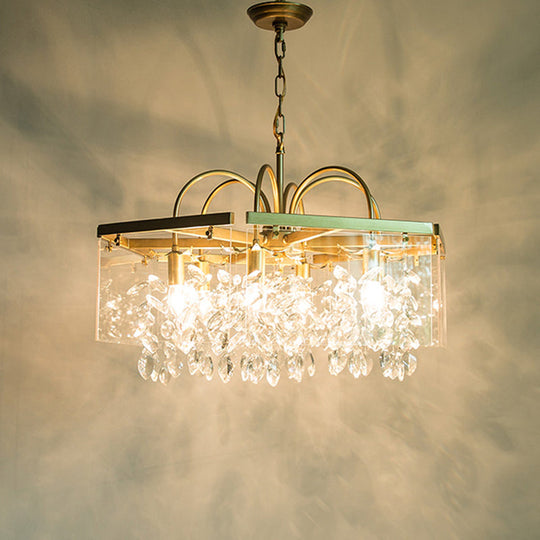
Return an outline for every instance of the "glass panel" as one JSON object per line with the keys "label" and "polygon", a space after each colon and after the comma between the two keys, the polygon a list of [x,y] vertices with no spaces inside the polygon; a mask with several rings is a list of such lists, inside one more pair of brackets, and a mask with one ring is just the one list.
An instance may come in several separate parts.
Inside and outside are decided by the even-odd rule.
{"label": "glass panel", "polygon": [[314,372],[313,349],[321,348],[328,352],[330,373],[337,374],[347,368],[355,377],[369,373],[372,362],[368,354],[371,350],[379,355],[385,376],[401,379],[415,370],[416,360],[412,354],[417,348],[443,345],[446,337],[445,322],[444,280],[440,239],[428,234],[377,233],[309,227],[289,227],[251,225],[243,227],[222,226],[178,231],[174,250],[172,232],[125,234],[118,238],[110,236],[99,241],[100,264],[97,337],[101,341],[139,345],[143,349],[138,369],[143,377],[164,382],[180,373],[183,365],[192,374],[198,373],[210,379],[216,371],[225,383],[236,369],[242,378],[257,383],[265,377],[274,386],[282,375],[297,381]]}

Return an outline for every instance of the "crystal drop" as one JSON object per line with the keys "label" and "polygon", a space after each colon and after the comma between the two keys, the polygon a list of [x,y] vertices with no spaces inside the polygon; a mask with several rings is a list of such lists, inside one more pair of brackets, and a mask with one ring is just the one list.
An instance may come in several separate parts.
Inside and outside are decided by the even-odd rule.
{"label": "crystal drop", "polygon": [[176,347],[170,342],[168,341],[163,343],[163,353],[166,359],[171,359],[175,357],[176,353]]}
{"label": "crystal drop", "polygon": [[159,372],[157,368],[155,366],[150,376],[150,378],[153,382],[157,382],[157,381],[159,377]]}
{"label": "crystal drop", "polygon": [[237,332],[229,339],[226,348],[227,348],[227,352],[231,353],[235,348],[245,342],[245,334],[238,332]]}
{"label": "crystal drop", "polygon": [[224,285],[230,284],[231,280],[231,274],[223,269],[219,269],[217,273],[217,278],[219,282],[220,283]]}
{"label": "crystal drop", "polygon": [[170,339],[174,332],[175,328],[174,324],[169,320],[167,320],[162,323],[160,330],[162,337],[166,339]]}
{"label": "crystal drop", "polygon": [[139,359],[138,364],[138,370],[142,378],[146,380],[151,376],[153,369],[154,365],[154,361],[152,357],[147,354],[143,353]]}
{"label": "crystal drop", "polygon": [[405,375],[405,367],[403,363],[401,363],[397,366],[396,371],[397,369],[397,377],[401,383],[404,379]]}
{"label": "crystal drop", "polygon": [[417,360],[415,356],[410,353],[407,353],[407,354],[403,356],[406,357],[407,373],[410,377],[415,371],[417,367]]}
{"label": "crystal drop", "polygon": [[168,289],[167,287],[159,277],[155,275],[151,274],[148,277],[148,283],[150,284],[150,288],[155,291],[159,293],[163,294],[167,293]]}
{"label": "crystal drop", "polygon": [[243,355],[240,363],[241,375],[242,381],[246,382],[249,378],[249,362],[248,358],[244,355]]}
{"label": "crystal drop", "polygon": [[299,355],[294,355],[296,356],[289,357],[287,361],[288,377],[293,380],[300,382],[302,381],[303,369],[303,358]]}
{"label": "crystal drop", "polygon": [[382,351],[379,357],[380,366],[383,372],[384,377],[390,377],[392,371],[393,357],[389,351]]}
{"label": "crystal drop", "polygon": [[224,317],[224,312],[220,310],[218,310],[210,317],[206,325],[209,331],[213,331],[213,330],[217,329],[223,325]]}
{"label": "crystal drop", "polygon": [[369,375],[372,370],[373,366],[373,361],[371,357],[371,356],[364,354],[364,360],[362,366],[362,374],[364,377]]}
{"label": "crystal drop", "polygon": [[200,285],[204,285],[206,283],[207,279],[204,273],[197,265],[191,264],[187,266],[187,269],[189,278],[193,279],[194,281]]}
{"label": "crystal drop", "polygon": [[135,329],[133,332],[131,337],[138,339],[146,332],[147,328],[140,323],[139,324]]}
{"label": "crystal drop", "polygon": [[265,366],[264,360],[259,356],[254,356],[251,361],[250,371],[249,375],[251,383],[258,384],[262,380],[265,374],[264,370]]}
{"label": "crystal drop", "polygon": [[229,355],[220,358],[218,362],[217,370],[221,380],[225,383],[229,382],[232,376],[234,369],[234,365]]}
{"label": "crystal drop", "polygon": [[154,334],[147,333],[141,337],[141,342],[144,347],[152,354],[154,354],[157,352],[159,343],[157,338]]}
{"label": "crystal drop", "polygon": [[146,300],[151,307],[152,307],[163,314],[167,314],[167,306],[157,298],[155,296],[151,295],[146,295]]}
{"label": "crystal drop", "polygon": [[414,313],[409,316],[410,323],[412,326],[416,326],[418,327],[422,326],[422,320],[420,316],[418,314]]}
{"label": "crystal drop", "polygon": [[126,291],[126,295],[130,296],[134,296],[138,294],[142,291],[147,287],[147,283],[148,282],[144,281],[136,284],[132,286]]}
{"label": "crystal drop", "polygon": [[156,320],[156,319],[152,312],[148,311],[141,318],[141,323],[142,323],[148,327],[153,326]]}
{"label": "crystal drop", "polygon": [[347,280],[349,276],[349,271],[348,273],[346,269],[339,265],[336,265],[333,272],[334,277],[338,280]]}
{"label": "crystal drop", "polygon": [[121,332],[116,325],[112,325],[109,330],[108,332],[109,336],[114,338],[116,339],[120,339],[122,338],[122,334]]}
{"label": "crystal drop", "polygon": [[362,371],[362,363],[361,359],[357,353],[351,353],[348,363],[348,369],[351,374],[356,380],[361,375]]}
{"label": "crystal drop", "polygon": [[310,351],[307,355],[307,370],[310,377],[313,377],[315,373],[316,369],[315,362],[313,354]]}
{"label": "crystal drop", "polygon": [[412,291],[407,287],[403,287],[399,292],[400,296],[405,300],[411,297],[412,295]]}
{"label": "crystal drop", "polygon": [[409,320],[407,316],[403,314],[399,314],[395,319],[395,326],[396,330],[400,332],[406,329],[408,329],[407,328],[409,324]]}
{"label": "crystal drop", "polygon": [[163,367],[160,371],[159,376],[159,380],[163,385],[167,385],[171,379],[171,375],[169,371],[166,367]]}
{"label": "crystal drop", "polygon": [[394,279],[390,275],[386,275],[382,280],[385,286],[388,290],[393,290],[395,287],[396,283]]}
{"label": "crystal drop", "polygon": [[236,288],[237,287],[241,284],[242,280],[241,276],[237,274],[233,276],[233,284]]}
{"label": "crystal drop", "polygon": [[340,297],[345,294],[346,294],[347,290],[346,284],[342,281],[338,281],[338,282],[335,287],[334,286],[333,292],[335,296]]}
{"label": "crystal drop", "polygon": [[183,363],[182,361],[178,359],[173,359],[175,360],[169,360],[167,363],[167,368],[170,374],[175,378],[177,378],[181,373],[183,367]]}
{"label": "crystal drop", "polygon": [[278,384],[280,377],[280,369],[279,364],[276,358],[268,362],[267,361],[266,372],[266,377],[269,384],[274,387]]}
{"label": "crystal drop", "polygon": [[379,326],[374,329],[373,333],[373,337],[375,341],[374,346],[374,350],[382,350],[387,349],[391,345],[393,338],[393,332],[392,328],[381,326]]}
{"label": "crystal drop", "polygon": [[419,284],[421,280],[419,276],[414,272],[410,270],[408,272],[407,270],[406,276],[408,281],[416,285],[418,285]]}
{"label": "crystal drop", "polygon": [[329,367],[329,372],[333,375],[337,375],[342,372],[345,367],[347,363],[347,357],[336,350],[334,350],[328,355]]}
{"label": "crystal drop", "polygon": [[394,316],[392,312],[390,310],[386,309],[385,311],[384,309],[380,316],[380,321],[383,326],[390,327],[393,325],[394,320]]}
{"label": "crystal drop", "polygon": [[184,354],[188,354],[193,349],[194,345],[194,340],[190,338],[186,338],[182,337],[182,339],[179,344],[178,342],[177,344],[180,349]]}
{"label": "crystal drop", "polygon": [[261,271],[259,270],[255,270],[245,277],[247,282],[252,282],[258,280],[261,274]]}
{"label": "crystal drop", "polygon": [[212,379],[213,375],[213,362],[211,357],[210,356],[206,356],[202,362],[201,365],[200,370],[201,372],[206,378],[209,382]]}
{"label": "crystal drop", "polygon": [[199,360],[199,353],[197,352],[193,352],[193,353],[189,355],[187,363],[188,364],[188,368],[190,375],[194,375],[198,372],[200,363]]}

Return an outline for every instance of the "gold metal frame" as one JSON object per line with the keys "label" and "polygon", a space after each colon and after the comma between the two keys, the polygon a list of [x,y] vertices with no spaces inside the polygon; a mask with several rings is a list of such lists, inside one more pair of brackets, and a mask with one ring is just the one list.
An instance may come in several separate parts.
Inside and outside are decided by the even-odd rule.
{"label": "gold metal frame", "polygon": [[[380,247],[382,257],[389,259],[411,255],[416,256],[437,254],[444,257],[444,244],[438,224],[381,219],[380,209],[367,184],[356,172],[346,167],[334,165],[315,170],[298,183],[290,181],[285,187],[284,174],[284,146],[285,118],[282,111],[282,103],[286,93],[286,86],[283,62],[285,55],[284,31],[302,27],[312,15],[311,7],[298,3],[284,1],[260,2],[248,9],[248,14],[256,26],[275,31],[274,51],[278,65],[278,73],[275,79],[275,93],[278,100],[278,107],[274,121],[274,135],[277,139],[275,171],[268,163],[261,166],[254,182],[237,173],[223,169],[209,170],[194,176],[181,188],[174,203],[172,218],[100,225],[97,234],[111,245],[126,249],[144,258],[156,258],[168,261],[170,283],[179,283],[183,278],[183,262],[203,261],[195,252],[204,250],[204,263],[246,262],[248,272],[255,269],[264,270],[265,264],[293,264],[298,275],[309,276],[309,268],[344,260],[363,259],[372,247],[372,234],[385,240]],[[364,196],[367,209],[367,218],[310,215],[305,213],[304,198],[313,189],[331,182],[349,185],[359,190]],[[247,233],[226,228],[234,223],[233,213],[208,214],[210,204],[222,190],[239,183],[253,193],[253,211],[246,213],[246,225],[252,226]],[[180,216],[181,204],[188,191],[195,185],[204,180],[223,179],[207,196],[199,216]],[[125,234],[150,231],[166,231],[170,237],[134,238]],[[266,177],[270,180],[272,205],[262,186]],[[408,242],[409,236],[431,237],[431,242]]]}

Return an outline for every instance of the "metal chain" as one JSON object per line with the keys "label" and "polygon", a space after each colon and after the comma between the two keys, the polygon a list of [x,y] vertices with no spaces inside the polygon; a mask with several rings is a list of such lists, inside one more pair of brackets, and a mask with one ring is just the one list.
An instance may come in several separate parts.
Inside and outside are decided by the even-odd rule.
{"label": "metal chain", "polygon": [[286,94],[286,80],[283,65],[283,60],[285,56],[286,48],[284,37],[285,25],[276,25],[275,29],[276,33],[275,36],[274,49],[275,55],[278,65],[278,72],[275,78],[275,94],[278,99],[278,104],[273,124],[273,132],[277,142],[277,147],[276,152],[280,153],[284,153],[285,118],[282,111],[282,106],[283,100]]}

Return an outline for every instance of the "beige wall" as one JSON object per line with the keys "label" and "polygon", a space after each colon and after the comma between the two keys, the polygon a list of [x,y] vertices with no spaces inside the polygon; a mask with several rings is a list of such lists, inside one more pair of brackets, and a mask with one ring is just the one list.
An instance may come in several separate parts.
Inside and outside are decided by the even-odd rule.
{"label": "beige wall", "polygon": [[[287,37],[287,178],[298,179],[322,165],[338,163],[356,168],[370,184],[385,217],[439,221],[443,225],[448,247],[448,349],[422,352],[418,372],[403,384],[392,384],[376,372],[364,382],[322,373],[302,386],[286,382],[276,389],[184,377],[165,387],[144,382],[136,372],[137,350],[95,343],[93,337],[96,271],[95,227],[97,223],[168,215],[181,183],[204,168],[226,167],[252,177],[263,162],[272,160],[273,75],[272,35],[255,29],[244,14],[247,1],[5,0],[0,9],[0,235],[3,254],[0,275],[0,537],[28,539],[188,538],[203,539],[533,538],[539,534],[539,424],[538,301],[539,111],[539,5],[538,1],[312,0],[315,16],[306,28]],[[312,212],[359,212],[350,191],[330,189],[309,195],[305,203]],[[186,200],[186,211],[199,212],[203,190]],[[240,211],[245,200],[233,193],[220,200]]]}

